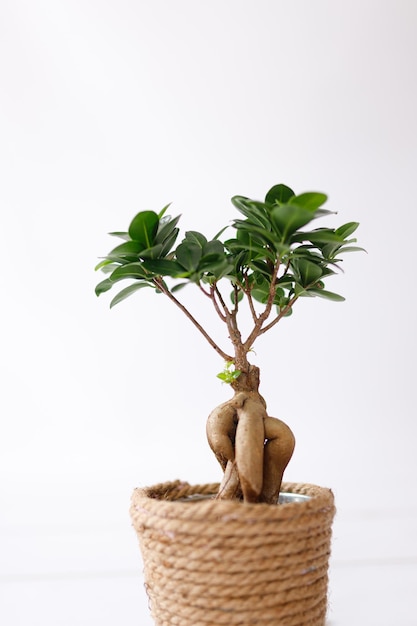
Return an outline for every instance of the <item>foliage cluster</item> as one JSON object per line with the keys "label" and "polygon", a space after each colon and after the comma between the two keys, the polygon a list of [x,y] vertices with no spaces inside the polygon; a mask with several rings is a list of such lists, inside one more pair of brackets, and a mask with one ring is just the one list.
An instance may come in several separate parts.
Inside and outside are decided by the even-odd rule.
{"label": "foliage cluster", "polygon": [[[177,246],[179,215],[173,218],[166,214],[169,204],[159,214],[148,210],[139,212],[132,220],[127,231],[109,233],[123,240],[96,266],[108,275],[96,287],[97,296],[109,290],[122,281],[130,280],[130,284],[119,292],[112,300],[110,306],[115,305],[144,287],[152,288],[158,293],[163,293],[180,305],[174,294],[188,284],[195,284],[212,300],[217,312],[224,321],[230,312],[219,289],[219,283],[229,284],[232,314],[236,315],[240,301],[246,298],[257,329],[256,336],[244,346],[248,352],[256,337],[271,328],[280,319],[291,314],[294,303],[300,297],[320,297],[342,302],[343,297],[325,288],[324,280],[340,269],[341,254],[362,249],[354,245],[357,240],[350,237],[358,227],[358,222],[348,222],[337,228],[322,227],[305,229],[315,220],[333,212],[322,208],[328,197],[319,191],[297,194],[285,184],[277,184],[268,191],[263,202],[238,195],[231,199],[240,216],[232,221],[233,237],[222,238],[228,227],[223,228],[212,240],[198,231],[188,231]],[[255,301],[268,309],[260,315],[256,310]],[[266,321],[275,306],[276,317],[266,325]]]}

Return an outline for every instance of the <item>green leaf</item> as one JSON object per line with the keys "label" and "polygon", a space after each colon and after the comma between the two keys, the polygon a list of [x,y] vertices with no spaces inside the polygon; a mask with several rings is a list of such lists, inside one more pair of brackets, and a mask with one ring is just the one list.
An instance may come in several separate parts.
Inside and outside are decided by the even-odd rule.
{"label": "green leaf", "polygon": [[115,248],[107,255],[106,260],[117,261],[121,263],[128,261],[133,261],[138,260],[139,251],[140,252],[145,248],[140,242],[136,241],[128,241],[122,244],[121,244]]}
{"label": "green leaf", "polygon": [[303,258],[294,258],[291,260],[291,264],[294,270],[299,273],[301,285],[304,287],[311,285],[315,283],[319,280],[322,275],[322,270],[320,266],[310,260]]}
{"label": "green leaf", "polygon": [[164,244],[160,243],[156,245],[151,247],[144,250],[140,253],[140,257],[143,259],[155,259],[159,257],[160,256],[163,249],[163,245]]}
{"label": "green leaf", "polygon": [[313,262],[323,261],[323,257],[321,251],[317,251],[314,246],[310,245],[301,245],[293,250],[293,256],[298,258],[301,257],[309,259]]}
{"label": "green leaf", "polygon": [[322,274],[321,278],[324,278],[333,275],[337,274],[336,273],[335,271],[326,266],[322,268]]}
{"label": "green leaf", "polygon": [[[235,240],[241,248],[247,250],[253,246],[256,246],[262,249],[267,245],[268,245],[262,235],[257,234],[248,222],[242,222],[242,227],[239,227],[236,232],[236,238]],[[270,231],[266,230],[265,232],[269,233]],[[265,231],[262,228],[261,231]]]}
{"label": "green leaf", "polygon": [[266,304],[268,299],[268,295],[261,291],[257,289],[253,289],[251,293],[253,299],[262,304]]}
{"label": "green leaf", "polygon": [[319,208],[325,203],[327,199],[327,195],[317,192],[307,192],[296,196],[292,196],[289,201],[289,204],[295,204],[308,210],[315,212]]}
{"label": "green leaf", "polygon": [[291,197],[295,195],[293,190],[287,186],[283,184],[277,184],[270,189],[267,193],[264,201],[273,204],[277,203],[281,204],[289,201]]}
{"label": "green leaf", "polygon": [[284,288],[283,290],[281,287],[277,287],[275,291],[274,303],[279,304],[281,300],[281,303],[285,296]]}
{"label": "green leaf", "polygon": [[172,203],[168,203],[167,205],[163,207],[163,208],[158,215],[158,219],[161,221],[165,213],[171,204]]}
{"label": "green leaf", "polygon": [[[258,269],[252,273],[254,284],[257,286],[261,286],[259,287],[265,290],[263,291],[269,291],[270,279],[270,272],[266,278],[263,271],[262,272],[262,268]],[[257,264],[255,265],[261,265],[259,264],[261,263]]]}
{"label": "green leaf", "polygon": [[109,262],[109,263],[100,268],[102,272],[106,274],[110,274],[120,265],[114,262]]}
{"label": "green leaf", "polygon": [[321,289],[318,289],[312,288],[308,290],[308,292],[316,296],[331,300],[336,302],[340,302],[345,301],[344,297],[338,294]]}
{"label": "green leaf", "polygon": [[111,289],[113,285],[113,282],[108,278],[106,279],[105,279],[99,283],[97,285],[95,288],[95,292],[97,296],[98,296],[107,291]]}
{"label": "green leaf", "polygon": [[367,253],[365,252],[367,252],[364,248],[356,246],[346,246],[344,247],[340,247],[338,250],[338,254],[342,254],[348,252],[355,252],[359,251]]}
{"label": "green leaf", "polygon": [[270,266],[264,261],[260,259],[258,260],[250,259],[245,263],[245,267],[248,267],[252,269],[256,272],[256,276],[260,275],[267,280],[271,278],[272,271]]}
{"label": "green leaf", "polygon": [[188,282],[183,282],[175,285],[170,289],[171,293],[174,293],[185,287],[185,286],[189,284]]}
{"label": "green leaf", "polygon": [[139,242],[143,248],[148,248],[152,247],[158,229],[159,221],[158,215],[152,211],[142,211],[135,216],[129,226],[129,234],[132,240]]}
{"label": "green leaf", "polygon": [[219,231],[216,234],[213,238],[213,240],[215,240],[219,238],[223,233],[224,232],[229,228],[229,225],[228,225],[224,227]]}
{"label": "green leaf", "polygon": [[294,233],[301,227],[305,225],[314,219],[314,214],[309,210],[297,205],[285,204],[274,207],[271,212],[271,220],[277,232],[280,235],[282,243],[288,241],[290,236]]}
{"label": "green leaf", "polygon": [[181,264],[183,268],[190,272],[196,271],[199,265],[200,260],[202,256],[202,247],[198,244],[190,241],[186,239],[177,247],[175,252],[177,261]]}
{"label": "green leaf", "polygon": [[238,231],[242,230],[247,231],[251,234],[252,238],[257,239],[260,243],[266,245],[270,245],[274,250],[280,242],[277,238],[275,234],[268,230],[260,227],[249,224],[247,221],[239,220],[235,220],[233,225]]}
{"label": "green leaf", "polygon": [[214,240],[207,242],[204,246],[202,252],[203,257],[214,254],[222,256],[225,254],[224,246],[220,241],[216,240]]}
{"label": "green leaf", "polygon": [[[244,297],[244,293],[239,289],[237,291],[237,302],[241,302],[242,301]],[[236,305],[236,292],[234,289],[230,294],[230,298],[233,305]]]}
{"label": "green leaf", "polygon": [[147,287],[153,287],[149,283],[141,282],[142,283],[137,282],[125,288],[118,293],[112,300],[110,304],[110,308],[112,308],[119,303],[140,289]]}
{"label": "green leaf", "polygon": [[336,234],[334,230],[326,228],[319,228],[312,231],[306,232],[302,232],[295,234],[292,238],[292,242],[303,241],[309,241],[314,244],[339,243],[344,243],[340,236]]}
{"label": "green leaf", "polygon": [[298,297],[303,296],[309,295],[303,285],[297,282],[294,285],[294,295]]}
{"label": "green leaf", "polygon": [[295,279],[291,274],[286,274],[277,280],[277,286],[278,284],[281,286],[285,287],[289,287],[294,283]]}
{"label": "green leaf", "polygon": [[241,372],[240,370],[232,370],[231,367],[233,366],[233,362],[227,362],[226,361],[224,370],[218,374],[217,375],[218,378],[224,382],[228,384],[230,384],[240,376]]}
{"label": "green leaf", "polygon": [[210,273],[218,280],[222,277],[232,272],[233,272],[234,266],[233,260],[226,257],[224,255],[212,254],[213,255],[208,255],[202,258],[199,264],[198,269],[198,273]]}
{"label": "green leaf", "polygon": [[171,219],[167,219],[163,218],[159,223],[157,232],[154,239],[154,244],[164,243],[167,238],[171,237],[172,233],[176,230],[178,234],[178,229],[175,228],[181,216],[180,215],[175,218]]}
{"label": "green leaf", "polygon": [[184,268],[180,264],[173,260],[163,259],[156,259],[154,260],[144,260],[142,264],[144,268],[150,272],[155,276],[163,276],[180,277],[184,277]]}
{"label": "green leaf", "polygon": [[357,222],[350,222],[338,227],[335,231],[336,235],[337,235],[343,240],[345,239],[355,232],[359,225],[359,223]]}
{"label": "green leaf", "polygon": [[315,211],[315,218],[317,218],[329,215],[335,215],[338,213],[335,211],[324,209],[320,208]]}
{"label": "green leaf", "polygon": [[160,256],[163,257],[167,256],[172,250],[173,247],[175,243],[179,232],[179,228],[174,228],[174,229],[170,236],[166,237],[163,243],[163,246],[161,251]]}
{"label": "green leaf", "polygon": [[330,243],[324,244],[316,243],[316,247],[320,249],[325,260],[330,263],[335,261],[335,258],[338,254],[338,252],[342,245],[341,243]]}
{"label": "green leaf", "polygon": [[130,241],[131,238],[127,232],[110,232],[109,235],[120,238],[126,241]]}
{"label": "green leaf", "polygon": [[97,264],[94,269],[96,271],[101,270],[99,269],[103,270],[106,266],[114,264],[113,263],[113,261],[108,259],[104,259]]}
{"label": "green leaf", "polygon": [[149,280],[151,278],[144,268],[142,263],[138,262],[132,262],[118,267],[114,270],[110,276],[110,280],[114,282],[128,278],[141,279]]}
{"label": "green leaf", "polygon": [[256,202],[242,196],[234,196],[231,201],[237,209],[246,217],[250,223],[265,228],[269,228],[269,217],[266,211],[266,207],[262,203]]}
{"label": "green leaf", "polygon": [[[292,315],[293,314],[293,310],[292,305],[283,315],[283,317],[288,317]],[[277,313],[279,314],[283,313],[282,312],[285,308],[285,306],[276,306]]]}
{"label": "green leaf", "polygon": [[203,234],[196,231],[187,231],[185,234],[185,238],[183,242],[183,243],[188,242],[196,245],[202,248],[207,244],[207,239]]}
{"label": "green leaf", "polygon": [[[245,257],[246,259],[245,264],[249,264],[252,260],[265,260],[267,259],[275,263],[277,255],[268,248],[256,243],[250,236],[248,232],[248,237],[246,243],[240,237],[236,239],[226,241],[225,244],[226,248],[234,254],[245,252]],[[238,231],[242,233],[246,231]]]}
{"label": "green leaf", "polygon": [[254,299],[259,302],[263,304],[264,304],[268,301],[269,295],[269,285],[266,281],[262,285],[254,287],[251,291],[251,294]]}
{"label": "green leaf", "polygon": [[242,280],[241,272],[247,267],[247,258],[248,256],[246,250],[235,250],[237,251],[232,251],[232,255],[229,260],[233,263],[233,270],[236,276],[239,275],[239,280]]}

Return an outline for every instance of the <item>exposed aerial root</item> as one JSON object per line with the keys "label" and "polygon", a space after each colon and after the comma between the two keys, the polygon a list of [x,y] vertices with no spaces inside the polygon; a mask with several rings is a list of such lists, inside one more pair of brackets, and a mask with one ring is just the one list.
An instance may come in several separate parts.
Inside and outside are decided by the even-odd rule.
{"label": "exposed aerial root", "polygon": [[283,477],[284,471],[292,456],[295,445],[295,438],[290,428],[282,421],[273,417],[267,416],[264,421],[265,435],[264,459],[263,474],[263,486],[260,500],[269,503],[276,503],[278,499],[280,489]]}
{"label": "exposed aerial root", "polygon": [[293,453],[295,442],[293,434],[288,426],[280,420],[267,415],[265,402],[257,391],[236,391],[234,397],[213,410],[207,421],[207,435],[209,444],[224,471],[224,476],[219,489],[218,498],[231,499],[243,496],[244,500],[250,502],[259,502],[276,503],[277,501],[284,471]]}

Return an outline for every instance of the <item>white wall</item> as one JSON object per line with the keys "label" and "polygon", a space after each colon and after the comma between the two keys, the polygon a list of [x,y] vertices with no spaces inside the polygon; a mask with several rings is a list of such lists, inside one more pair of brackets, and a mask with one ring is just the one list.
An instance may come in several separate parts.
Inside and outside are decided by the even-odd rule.
{"label": "white wall", "polygon": [[173,200],[173,211],[183,213],[182,226],[214,233],[234,215],[228,198],[237,193],[261,197],[272,184],[283,181],[299,191],[314,189],[329,192],[329,207],[339,211],[337,222],[361,221],[358,238],[369,254],[346,256],[346,273],[328,285],[348,297],[344,305],[315,300],[300,302],[295,313],[256,347],[256,362],[263,368],[263,390],[271,413],[289,421],[299,442],[286,478],[332,486],[341,511],[409,509],[415,474],[415,283],[417,52],[415,33],[417,6],[412,0],[333,2],[329,1],[196,1],[18,0],[1,5],[0,27],[1,109],[0,175],[2,279],[1,368],[0,512],[4,526],[95,521],[124,520],[132,487],[180,477],[193,482],[219,480],[219,472],[205,442],[205,416],[229,394],[214,376],[223,365],[213,351],[164,299],[143,292],[109,312],[107,299],[94,296],[96,258],[106,253],[113,244],[106,232],[125,228],[136,210],[159,208]]}

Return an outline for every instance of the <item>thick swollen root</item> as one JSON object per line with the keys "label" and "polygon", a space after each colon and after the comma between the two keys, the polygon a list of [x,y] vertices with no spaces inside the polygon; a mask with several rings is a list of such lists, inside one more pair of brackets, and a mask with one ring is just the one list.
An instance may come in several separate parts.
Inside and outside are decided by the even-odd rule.
{"label": "thick swollen root", "polygon": [[264,449],[263,483],[260,501],[273,504],[277,502],[282,481],[284,471],[292,456],[295,445],[295,438],[290,428],[282,420],[267,416],[264,421],[266,443]]}
{"label": "thick swollen root", "polygon": [[232,403],[232,399],[215,408],[208,417],[206,429],[207,437],[210,446],[221,466],[224,471],[228,461],[234,461],[235,456],[234,449],[234,444],[237,421],[236,407]]}
{"label": "thick swollen root", "polygon": [[239,475],[238,472],[236,462],[229,460],[224,471],[223,479],[222,479],[216,498],[221,499],[232,500],[238,498],[239,495],[241,495]]}
{"label": "thick swollen root", "polygon": [[232,499],[243,496],[246,502],[259,502],[276,503],[284,471],[292,455],[295,443],[294,437],[288,426],[283,421],[267,416],[264,399],[256,392],[244,391],[237,391],[232,399],[224,403],[212,411],[207,422],[207,435],[210,446],[224,471],[224,475],[217,497],[221,499]]}
{"label": "thick swollen root", "polygon": [[245,501],[250,502],[257,502],[261,493],[263,482],[263,467],[264,445],[265,440],[264,421],[266,414],[265,408],[258,399],[254,398],[248,394],[241,408],[237,408],[238,422],[236,433],[235,448],[236,462],[242,491]]}

